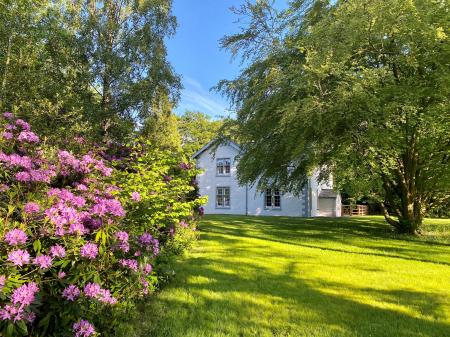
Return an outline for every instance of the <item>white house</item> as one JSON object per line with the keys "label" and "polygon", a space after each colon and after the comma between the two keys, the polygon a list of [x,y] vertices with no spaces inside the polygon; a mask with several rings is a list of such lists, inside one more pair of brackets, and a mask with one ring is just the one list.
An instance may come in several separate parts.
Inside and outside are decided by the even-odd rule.
{"label": "white house", "polygon": [[204,208],[206,214],[230,214],[253,215],[288,216],[308,217],[325,216],[332,217],[341,215],[341,202],[340,195],[332,190],[332,183],[319,183],[316,175],[308,179],[307,185],[299,196],[288,193],[283,193],[277,189],[257,190],[255,186],[239,185],[237,179],[237,162],[240,149],[236,143],[230,141],[212,150],[213,141],[207,144],[194,154],[193,158],[197,160],[197,167],[203,171],[197,178],[200,194],[208,196],[208,201]]}

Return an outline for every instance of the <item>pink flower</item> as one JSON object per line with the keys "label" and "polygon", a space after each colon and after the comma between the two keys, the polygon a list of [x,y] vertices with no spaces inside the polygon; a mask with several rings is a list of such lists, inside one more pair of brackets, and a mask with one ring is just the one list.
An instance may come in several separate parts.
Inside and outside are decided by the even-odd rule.
{"label": "pink flower", "polygon": [[93,325],[89,322],[86,320],[80,320],[80,321],[73,324],[73,330],[75,334],[75,337],[87,337],[91,336],[95,334],[95,330]]}
{"label": "pink flower", "polygon": [[5,184],[0,184],[0,192],[5,192],[9,190],[9,186]]}
{"label": "pink flower", "polygon": [[98,248],[96,244],[90,243],[86,243],[83,247],[82,245],[80,252],[82,257],[84,257],[88,259],[93,260],[97,257],[98,253]]}
{"label": "pink flower", "polygon": [[28,214],[31,214],[36,213],[40,211],[40,205],[34,202],[29,202],[25,204],[24,208],[24,212]]}
{"label": "pink flower", "polygon": [[11,132],[5,131],[4,133],[3,131],[2,137],[7,140],[11,140],[13,138],[13,134]]}
{"label": "pink flower", "polygon": [[151,243],[153,239],[152,235],[148,233],[143,233],[139,238],[140,243],[143,245],[147,245]]}
{"label": "pink flower", "polygon": [[188,223],[187,223],[184,221],[180,221],[179,224],[181,227],[187,228],[188,227]]}
{"label": "pink flower", "polygon": [[30,283],[22,285],[22,286],[14,290],[12,295],[11,298],[13,304],[19,304],[23,306],[27,306],[31,304],[34,300],[35,299],[35,295],[39,290],[39,289],[36,283],[32,282],[30,282]]}
{"label": "pink flower", "polygon": [[138,270],[138,264],[136,260],[130,259],[120,259],[118,263],[124,267],[128,268],[133,271],[137,272]]}
{"label": "pink flower", "polygon": [[23,131],[29,131],[31,129],[29,124],[23,120],[21,119],[17,119],[15,123],[16,125],[21,127]]}
{"label": "pink flower", "polygon": [[6,281],[6,277],[4,275],[0,275],[0,293],[5,285]]}
{"label": "pink flower", "polygon": [[124,242],[128,241],[129,237],[128,233],[124,231],[118,231],[120,232],[116,232],[115,235],[116,239],[120,241]]}
{"label": "pink flower", "polygon": [[132,195],[131,199],[134,201],[140,201],[141,199],[140,193],[135,191],[135,192],[132,193]]}
{"label": "pink flower", "polygon": [[52,257],[47,255],[39,255],[34,258],[33,263],[38,266],[39,266],[40,269],[47,269],[51,267],[52,265]]}
{"label": "pink flower", "polygon": [[24,171],[16,173],[15,177],[18,181],[23,182],[27,182],[31,181],[31,175],[27,172]]}
{"label": "pink flower", "polygon": [[17,139],[21,142],[34,143],[39,143],[39,137],[34,133],[30,131],[21,131]]}
{"label": "pink flower", "polygon": [[99,293],[101,289],[100,285],[96,283],[88,283],[84,288],[84,292],[85,296],[91,298],[95,298]]}
{"label": "pink flower", "polygon": [[14,265],[19,266],[23,266],[24,264],[28,264],[30,261],[30,256],[28,252],[27,251],[18,249],[19,250],[15,250],[9,253],[8,257],[8,261],[12,262]]}
{"label": "pink flower", "polygon": [[4,114],[3,112],[3,117],[7,119],[11,119],[15,116],[10,112],[5,112]]}
{"label": "pink flower", "polygon": [[79,297],[80,293],[80,289],[76,286],[72,284],[71,284],[63,290],[62,297],[70,301],[74,301]]}
{"label": "pink flower", "polygon": [[14,246],[21,244],[25,244],[27,240],[27,236],[24,231],[23,231],[19,229],[14,229],[9,231],[5,234],[4,240],[9,244],[9,245]]}
{"label": "pink flower", "polygon": [[63,279],[66,275],[67,274],[63,271],[59,271],[61,272],[58,272],[57,276],[59,279]]}
{"label": "pink flower", "polygon": [[36,314],[33,312],[25,312],[23,315],[23,317],[27,322],[32,323],[33,323],[36,318]]}
{"label": "pink flower", "polygon": [[117,303],[117,299],[112,296],[109,290],[105,289],[100,289],[100,290],[97,295],[97,300],[103,303],[113,305]]}
{"label": "pink flower", "polygon": [[66,252],[63,246],[59,245],[55,245],[51,247],[50,248],[50,255],[54,258],[58,257],[59,258],[64,258],[66,254]]}
{"label": "pink flower", "polygon": [[144,264],[142,270],[145,275],[147,275],[151,273],[152,271],[152,267],[151,265],[147,263],[148,264]]}

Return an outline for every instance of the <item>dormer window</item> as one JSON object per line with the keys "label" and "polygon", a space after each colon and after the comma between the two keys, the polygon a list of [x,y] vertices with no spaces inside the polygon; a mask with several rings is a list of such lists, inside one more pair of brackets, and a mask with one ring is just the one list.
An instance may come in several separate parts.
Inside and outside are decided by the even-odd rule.
{"label": "dormer window", "polygon": [[218,176],[229,176],[231,171],[231,162],[230,158],[220,158],[218,159],[217,160],[217,171],[216,171]]}

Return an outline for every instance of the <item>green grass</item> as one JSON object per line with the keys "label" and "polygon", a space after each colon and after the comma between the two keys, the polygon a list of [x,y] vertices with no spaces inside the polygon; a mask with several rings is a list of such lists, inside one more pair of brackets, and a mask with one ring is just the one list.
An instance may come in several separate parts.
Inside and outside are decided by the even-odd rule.
{"label": "green grass", "polygon": [[394,236],[380,217],[325,219],[224,216],[207,216],[201,223],[201,238],[194,248],[176,267],[177,274],[172,283],[140,309],[139,319],[132,323],[139,336],[233,337],[252,336],[287,336],[330,337],[351,336],[372,337],[450,336],[450,220],[428,220],[422,237]]}

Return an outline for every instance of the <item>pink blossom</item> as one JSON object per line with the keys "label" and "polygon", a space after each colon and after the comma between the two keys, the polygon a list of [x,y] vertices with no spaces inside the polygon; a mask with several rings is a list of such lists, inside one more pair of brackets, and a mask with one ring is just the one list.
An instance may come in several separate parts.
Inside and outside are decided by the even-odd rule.
{"label": "pink blossom", "polygon": [[5,184],[0,184],[0,192],[5,192],[9,190],[9,186]]}
{"label": "pink blossom", "polygon": [[8,231],[5,235],[4,239],[9,245],[14,246],[22,244],[25,244],[27,240],[27,236],[23,230],[18,229],[15,229]]}
{"label": "pink blossom", "polygon": [[4,309],[0,309],[0,320],[10,320],[15,322],[18,321],[22,320],[24,312],[23,306],[5,305]]}
{"label": "pink blossom", "polygon": [[11,119],[15,116],[10,112],[5,112],[4,114],[3,112],[3,117],[7,119]]}
{"label": "pink blossom", "polygon": [[36,314],[33,312],[25,312],[23,315],[23,317],[27,322],[32,323],[33,323],[36,318]]}
{"label": "pink blossom", "polygon": [[152,271],[152,265],[147,263],[143,265],[142,269],[143,273],[147,275],[151,273]]}
{"label": "pink blossom", "polygon": [[38,266],[39,266],[40,269],[47,269],[51,267],[52,265],[52,257],[47,255],[39,255],[34,258],[33,263]]}
{"label": "pink blossom", "polygon": [[135,192],[132,193],[132,195],[131,199],[134,201],[140,201],[141,199],[140,193],[135,191]]}
{"label": "pink blossom", "polygon": [[4,275],[0,275],[0,293],[5,285],[6,281],[6,277]]}
{"label": "pink blossom", "polygon": [[11,298],[13,304],[18,304],[23,306],[27,306],[29,305],[34,301],[36,293],[40,290],[35,282],[30,282],[30,283],[22,285],[22,286],[14,290],[12,295]]}
{"label": "pink blossom", "polygon": [[82,257],[84,257],[88,259],[93,260],[97,257],[98,253],[98,248],[96,244],[92,243],[86,243],[83,247],[82,245],[80,252]]}
{"label": "pink blossom", "polygon": [[61,272],[58,272],[57,276],[59,279],[63,279],[66,275],[67,274],[63,271],[59,271]]}
{"label": "pink blossom", "polygon": [[13,138],[13,134],[10,132],[6,131],[2,133],[2,137],[7,140],[11,140]]}
{"label": "pink blossom", "polygon": [[8,254],[8,261],[12,262],[14,265],[19,266],[23,266],[24,264],[28,264],[30,261],[30,256],[28,252],[24,250],[19,249],[13,251]]}
{"label": "pink blossom", "polygon": [[63,290],[62,297],[70,301],[74,301],[79,297],[80,293],[80,289],[76,286],[72,284],[71,284]]}
{"label": "pink blossom", "polygon": [[73,330],[75,334],[75,337],[87,337],[91,336],[95,334],[95,330],[93,325],[89,322],[86,320],[80,320],[80,321],[73,324]]}
{"label": "pink blossom", "polygon": [[40,211],[40,205],[34,202],[29,202],[24,205],[24,212],[28,214],[31,214],[36,213]]}
{"label": "pink blossom", "polygon": [[116,239],[120,241],[124,242],[128,241],[129,237],[128,233],[124,231],[118,231],[120,232],[116,232],[115,235]]}
{"label": "pink blossom", "polygon": [[15,123],[16,125],[21,127],[23,131],[29,131],[31,129],[29,124],[23,120],[21,119],[17,119]]}
{"label": "pink blossom", "polygon": [[96,283],[87,283],[84,288],[84,292],[85,296],[91,298],[95,298],[99,293],[101,289],[100,285]]}
{"label": "pink blossom", "polygon": [[34,133],[30,131],[21,131],[17,139],[21,142],[34,143],[39,143],[39,137]]}
{"label": "pink blossom", "polygon": [[133,271],[137,272],[138,270],[138,264],[136,260],[132,259],[120,259],[118,263],[124,267],[128,268]]}
{"label": "pink blossom", "polygon": [[65,248],[63,246],[59,245],[55,245],[50,247],[50,255],[54,258],[58,257],[59,258],[64,258],[66,254]]}

